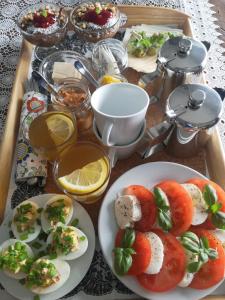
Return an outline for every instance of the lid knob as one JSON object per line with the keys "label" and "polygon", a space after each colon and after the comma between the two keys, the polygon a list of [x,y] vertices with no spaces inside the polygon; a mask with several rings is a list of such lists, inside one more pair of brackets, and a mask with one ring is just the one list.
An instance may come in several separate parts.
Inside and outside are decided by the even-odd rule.
{"label": "lid knob", "polygon": [[198,89],[194,91],[190,94],[190,95],[188,104],[191,109],[198,109],[203,103],[206,98],[206,94],[203,90]]}
{"label": "lid knob", "polygon": [[188,54],[189,50],[190,51],[192,47],[192,42],[188,39],[182,38],[179,42],[178,47],[179,53],[183,55]]}

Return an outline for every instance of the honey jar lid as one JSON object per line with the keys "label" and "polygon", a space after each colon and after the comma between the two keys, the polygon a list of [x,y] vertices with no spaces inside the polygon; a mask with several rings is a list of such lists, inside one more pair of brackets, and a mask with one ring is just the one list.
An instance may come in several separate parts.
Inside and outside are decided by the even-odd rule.
{"label": "honey jar lid", "polygon": [[222,112],[222,101],[220,95],[213,89],[205,85],[201,84],[185,84],[177,87],[169,96],[167,103],[166,110],[166,114],[170,119],[174,119],[176,123],[183,127],[193,129],[206,129],[211,127],[215,125],[219,120],[220,116]]}
{"label": "honey jar lid", "polygon": [[207,55],[207,50],[204,44],[196,40],[189,37],[184,37],[178,36],[180,37],[171,38],[166,41],[160,49],[158,57],[167,62],[163,65],[167,68],[177,73],[200,73],[206,65]]}

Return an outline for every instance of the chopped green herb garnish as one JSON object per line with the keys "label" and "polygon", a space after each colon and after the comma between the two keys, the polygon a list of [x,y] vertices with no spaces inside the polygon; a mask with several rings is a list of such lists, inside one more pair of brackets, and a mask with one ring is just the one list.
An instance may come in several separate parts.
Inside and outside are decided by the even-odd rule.
{"label": "chopped green herb garnish", "polygon": [[81,241],[83,241],[87,238],[84,236],[83,236],[79,237],[80,242]]}
{"label": "chopped green herb garnish", "polygon": [[57,254],[56,253],[53,253],[49,254],[49,259],[51,259],[52,260],[57,258]]}
{"label": "chopped green herb garnish", "polygon": [[76,227],[77,227],[79,223],[79,219],[77,218],[76,218],[71,222],[71,226]]}
{"label": "chopped green herb garnish", "polygon": [[[64,225],[65,223],[65,217],[66,219],[65,208],[66,206],[63,200],[64,199],[60,199],[50,205],[48,205],[46,209],[47,219],[55,224],[59,222],[62,222]],[[54,207],[53,205],[54,203]]]}
{"label": "chopped green herb garnish", "polygon": [[28,239],[28,233],[24,233],[22,234],[21,234],[19,238],[21,239],[19,240],[23,240],[21,241]]}

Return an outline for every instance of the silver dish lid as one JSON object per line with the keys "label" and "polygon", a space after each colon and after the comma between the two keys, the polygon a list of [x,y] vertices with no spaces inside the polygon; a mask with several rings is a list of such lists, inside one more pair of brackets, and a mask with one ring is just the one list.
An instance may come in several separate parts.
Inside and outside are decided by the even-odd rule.
{"label": "silver dish lid", "polygon": [[185,84],[177,87],[169,96],[167,101],[166,112],[167,116],[172,120],[175,120],[176,123],[184,128],[192,130],[205,129],[209,128],[213,126],[219,121],[222,110],[222,101],[220,95],[213,89],[205,85],[199,84]]}
{"label": "silver dish lid", "polygon": [[203,43],[200,42],[189,37],[174,37],[176,38],[171,38],[166,41],[161,48],[159,52],[159,58],[164,58],[167,60],[165,67],[175,72],[190,73],[200,73],[206,64],[207,58],[207,50]]}

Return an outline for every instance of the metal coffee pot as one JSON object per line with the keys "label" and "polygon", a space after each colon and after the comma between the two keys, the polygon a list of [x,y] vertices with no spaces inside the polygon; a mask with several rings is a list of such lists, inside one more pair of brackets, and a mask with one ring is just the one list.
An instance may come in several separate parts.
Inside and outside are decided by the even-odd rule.
{"label": "metal coffee pot", "polygon": [[222,100],[219,94],[214,89],[202,84],[185,84],[176,88],[169,96],[166,102],[165,115],[165,120],[153,127],[147,130],[147,134],[149,141],[149,146],[141,151],[142,156],[146,158],[160,149],[164,148],[167,153],[176,157],[189,157],[197,154],[207,142],[212,132],[212,127],[219,122],[222,111]]}
{"label": "metal coffee pot", "polygon": [[[197,82],[195,77],[194,82],[191,78],[200,75],[206,64],[207,58],[207,48],[203,43],[193,39],[189,37],[175,37],[167,40],[163,45],[159,51],[156,63],[157,63],[156,70],[151,73],[142,76],[139,81],[139,85],[144,88],[151,83],[153,87],[156,81],[157,89],[153,90],[154,96],[151,97],[151,101],[154,101],[167,99],[168,96],[176,87],[185,83],[200,82],[200,78]],[[162,80],[155,80],[159,78]]]}

